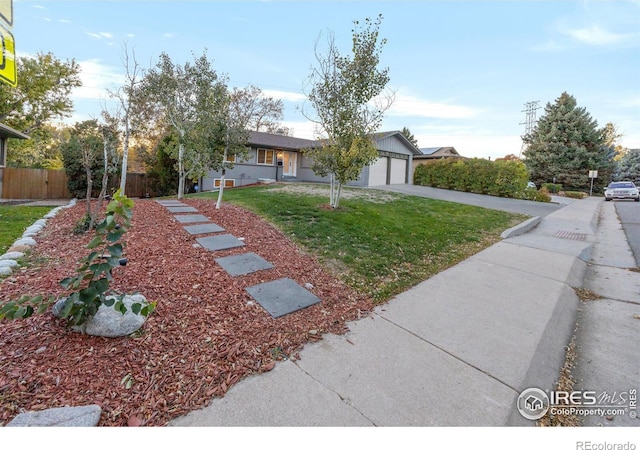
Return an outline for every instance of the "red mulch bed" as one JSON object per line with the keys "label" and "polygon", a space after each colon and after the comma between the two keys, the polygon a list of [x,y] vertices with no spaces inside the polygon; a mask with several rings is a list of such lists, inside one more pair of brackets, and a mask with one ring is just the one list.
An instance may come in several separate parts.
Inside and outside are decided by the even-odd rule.
{"label": "red mulch bed", "polygon": [[[216,211],[212,200],[184,199],[190,205],[235,236],[245,238],[246,247],[212,253],[196,245],[195,236],[189,235],[164,207],[152,200],[136,200],[131,230],[125,235],[127,266],[114,269],[114,288],[123,292],[140,292],[150,301],[157,302],[156,309],[140,332],[128,337],[112,339],[82,335],[66,329],[64,322],[48,313],[22,320],[0,322],[0,424],[6,424],[19,413],[63,406],[100,405],[103,411],[99,426],[162,426],[173,418],[203,407],[215,396],[223,396],[230,387],[246,376],[271,370],[278,359],[299,357],[298,351],[306,342],[321,339],[322,333],[343,333],[347,323],[373,307],[371,300],[356,293],[322,267],[275,228],[247,210],[228,204]],[[39,267],[25,268],[0,282],[0,304],[24,294],[65,294],[58,281],[74,274],[78,259],[86,255],[89,235],[73,235],[73,228],[84,212],[85,204],[80,202],[75,207],[61,210],[36,238],[38,243],[32,250],[32,260],[41,262]],[[274,319],[245,292],[245,287],[289,276],[302,286],[312,283],[312,292],[323,301],[308,308]],[[273,264],[276,268],[239,277],[230,277],[213,258],[254,251]],[[127,387],[126,377],[134,381]]]}

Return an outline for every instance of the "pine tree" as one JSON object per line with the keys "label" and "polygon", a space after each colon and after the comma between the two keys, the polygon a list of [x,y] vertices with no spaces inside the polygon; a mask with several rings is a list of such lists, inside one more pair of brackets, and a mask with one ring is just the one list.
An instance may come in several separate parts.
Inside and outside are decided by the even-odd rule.
{"label": "pine tree", "polygon": [[574,97],[564,92],[553,104],[548,103],[545,108],[545,114],[538,120],[536,128],[523,138],[527,147],[524,153],[526,165],[531,175],[531,180],[538,185],[547,182],[555,182],[563,185],[565,190],[588,190],[590,183],[588,176],[590,170],[598,170],[598,176],[593,186],[602,187],[609,182],[613,167],[614,148],[605,141],[604,129],[598,129],[598,125],[584,107],[578,107]]}
{"label": "pine tree", "polygon": [[618,178],[621,180],[630,180],[636,182],[640,182],[640,149],[628,149],[619,160],[619,171]]}

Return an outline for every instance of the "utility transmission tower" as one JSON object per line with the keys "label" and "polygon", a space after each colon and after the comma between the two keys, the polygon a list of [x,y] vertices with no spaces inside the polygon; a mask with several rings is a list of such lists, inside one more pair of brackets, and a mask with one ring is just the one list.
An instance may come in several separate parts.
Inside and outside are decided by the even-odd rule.
{"label": "utility transmission tower", "polygon": [[[536,123],[536,110],[541,108],[539,106],[539,101],[532,101],[525,103],[525,109],[521,111],[526,113],[525,121],[520,123],[520,125],[525,125],[525,133],[521,137],[523,138],[527,135],[531,133],[535,127]],[[519,158],[521,156],[526,147],[524,140],[521,147]]]}

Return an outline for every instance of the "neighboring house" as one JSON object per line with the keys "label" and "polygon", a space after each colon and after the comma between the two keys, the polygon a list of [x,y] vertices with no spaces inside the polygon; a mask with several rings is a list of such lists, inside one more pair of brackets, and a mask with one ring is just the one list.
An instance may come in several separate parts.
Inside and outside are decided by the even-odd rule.
{"label": "neighboring house", "polygon": [[0,198],[2,198],[2,188],[3,184],[4,168],[6,167],[7,155],[7,142],[9,138],[26,139],[30,137],[4,124],[0,123]]}
{"label": "neighboring house", "polygon": [[[244,160],[233,161],[233,168],[227,169],[225,175],[225,186],[242,186],[267,181],[318,182],[328,182],[330,178],[317,176],[312,170],[313,160],[303,153],[305,149],[313,148],[321,145],[318,141],[262,132],[250,132],[248,153]],[[411,183],[413,157],[421,153],[399,130],[394,132],[376,133],[373,137],[379,156],[371,165],[364,167],[358,179],[348,184],[361,187],[400,183]],[[221,174],[219,171],[210,171],[200,182],[201,190],[206,191],[219,187]]]}
{"label": "neighboring house", "polygon": [[463,158],[456,150],[454,147],[434,147],[430,148],[419,148],[420,154],[413,157],[413,164],[412,171],[415,171],[416,167],[421,164],[424,164],[431,160],[437,159],[450,158]]}

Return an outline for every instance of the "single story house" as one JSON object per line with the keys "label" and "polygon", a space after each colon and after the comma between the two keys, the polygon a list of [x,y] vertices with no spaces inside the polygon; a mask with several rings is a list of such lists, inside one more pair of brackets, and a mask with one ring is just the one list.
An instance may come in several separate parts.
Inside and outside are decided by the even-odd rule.
{"label": "single story house", "polygon": [[[297,138],[276,134],[252,131],[249,137],[249,150],[244,160],[233,160],[233,167],[226,170],[225,177],[225,186],[242,186],[267,181],[318,182],[328,182],[330,178],[317,176],[312,169],[313,161],[303,150],[320,146],[320,141]],[[364,167],[358,179],[348,184],[362,187],[401,183],[411,183],[413,158],[421,152],[399,130],[390,132],[377,133],[372,137],[378,150],[378,158],[369,166]],[[202,191],[212,190],[220,185],[221,171],[210,171],[199,183]]]}
{"label": "single story house", "polygon": [[419,151],[421,152],[413,157],[413,164],[412,171],[415,171],[416,167],[421,164],[424,164],[431,160],[437,159],[450,158],[463,158],[456,150],[454,147],[432,147],[430,148],[420,148]]}
{"label": "single story house", "polygon": [[0,123],[0,198],[2,198],[2,192],[4,173],[4,168],[6,167],[7,155],[7,142],[9,138],[26,139],[30,137],[4,124]]}

